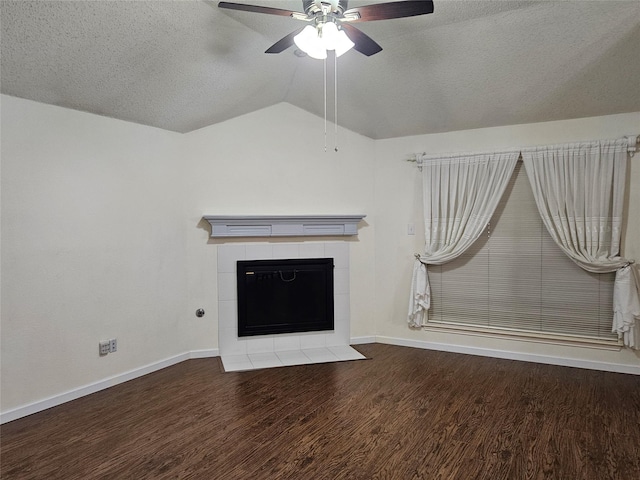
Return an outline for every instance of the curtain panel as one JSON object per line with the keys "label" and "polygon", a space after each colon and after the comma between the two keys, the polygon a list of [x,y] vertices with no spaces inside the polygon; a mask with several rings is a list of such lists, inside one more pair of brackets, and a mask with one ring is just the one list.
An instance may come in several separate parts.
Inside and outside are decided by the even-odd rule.
{"label": "curtain panel", "polygon": [[628,140],[615,140],[542,147],[523,150],[522,157],[541,218],[551,237],[568,257],[585,270],[595,273],[617,272],[614,287],[614,310],[613,329],[628,347],[640,348],[635,330],[635,316],[640,315],[640,304],[634,278],[630,266],[631,262],[619,255],[623,212],[623,204],[628,154]]}
{"label": "curtain panel", "polygon": [[427,324],[427,314],[430,304],[430,292],[427,268],[427,264],[440,265],[458,257],[474,243],[487,225],[508,183],[520,154],[518,151],[483,154],[474,154],[434,158],[418,155],[417,160],[422,168],[424,217],[425,223],[425,247],[424,254],[419,256],[414,263],[409,304],[408,324],[418,328]]}

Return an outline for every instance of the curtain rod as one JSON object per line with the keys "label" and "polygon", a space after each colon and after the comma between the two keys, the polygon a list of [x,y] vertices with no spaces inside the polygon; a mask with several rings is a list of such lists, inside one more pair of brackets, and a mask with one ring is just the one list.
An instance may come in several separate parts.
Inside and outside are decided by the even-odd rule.
{"label": "curtain rod", "polygon": [[421,171],[422,159],[418,158],[427,156],[427,159],[437,159],[467,156],[494,154],[506,154],[527,151],[534,149],[547,147],[575,145],[611,141],[611,142],[624,141],[627,143],[627,150],[631,158],[640,148],[640,135],[628,135],[617,139],[601,140],[595,140],[579,142],[571,142],[563,144],[557,144],[534,146],[515,148],[490,152],[469,152],[433,154],[427,155],[426,152],[414,153],[407,161],[415,163]]}

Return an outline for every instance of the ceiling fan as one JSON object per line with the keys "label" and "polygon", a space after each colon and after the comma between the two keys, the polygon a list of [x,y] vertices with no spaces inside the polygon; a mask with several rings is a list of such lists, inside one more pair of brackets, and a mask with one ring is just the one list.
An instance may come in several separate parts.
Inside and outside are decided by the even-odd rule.
{"label": "ceiling fan", "polygon": [[222,1],[217,5],[221,8],[290,17],[310,23],[292,32],[275,43],[264,53],[280,53],[295,44],[312,58],[325,59],[327,50],[334,50],[337,57],[352,48],[368,57],[379,52],[383,48],[359,29],[351,25],[352,23],[408,17],[429,14],[434,11],[433,2],[429,0],[407,0],[376,4],[348,9],[348,0],[302,0],[304,13],[269,7],[226,2]]}

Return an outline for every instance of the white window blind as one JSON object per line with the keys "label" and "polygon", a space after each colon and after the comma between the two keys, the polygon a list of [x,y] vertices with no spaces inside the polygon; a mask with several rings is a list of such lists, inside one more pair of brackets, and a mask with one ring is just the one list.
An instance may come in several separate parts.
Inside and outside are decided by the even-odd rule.
{"label": "white window blind", "polygon": [[585,271],[572,262],[553,242],[541,221],[523,164],[519,161],[509,184],[488,226],[481,237],[459,258],[440,266],[430,265],[431,307],[428,320],[430,324],[461,325],[567,336],[575,338],[577,330],[586,339],[616,340],[617,336],[611,332],[614,273],[606,274],[593,274]]}

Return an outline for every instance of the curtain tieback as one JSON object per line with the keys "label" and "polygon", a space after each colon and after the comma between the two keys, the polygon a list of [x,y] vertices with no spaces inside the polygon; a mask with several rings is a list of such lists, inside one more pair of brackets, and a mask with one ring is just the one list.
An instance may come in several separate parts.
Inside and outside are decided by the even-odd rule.
{"label": "curtain tieback", "polygon": [[421,255],[419,253],[415,253],[414,256],[420,263],[426,266],[427,265],[429,265],[421,260]]}

